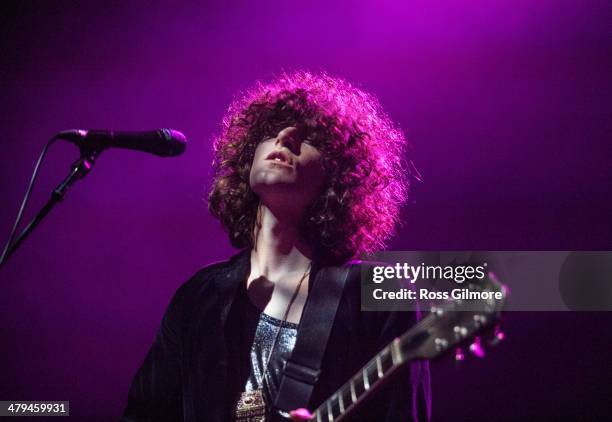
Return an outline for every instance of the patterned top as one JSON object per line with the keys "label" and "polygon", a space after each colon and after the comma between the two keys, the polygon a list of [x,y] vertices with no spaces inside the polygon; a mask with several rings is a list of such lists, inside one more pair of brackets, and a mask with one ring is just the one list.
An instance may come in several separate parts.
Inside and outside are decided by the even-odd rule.
{"label": "patterned top", "polygon": [[296,343],[298,324],[285,321],[280,333],[272,356],[270,361],[265,383],[262,379],[268,357],[275,337],[282,321],[259,310],[249,299],[247,305],[247,317],[259,319],[250,353],[251,372],[243,389],[248,392],[263,387],[263,392],[267,403],[271,403],[276,395],[280,381],[280,376],[285,362],[289,357]]}

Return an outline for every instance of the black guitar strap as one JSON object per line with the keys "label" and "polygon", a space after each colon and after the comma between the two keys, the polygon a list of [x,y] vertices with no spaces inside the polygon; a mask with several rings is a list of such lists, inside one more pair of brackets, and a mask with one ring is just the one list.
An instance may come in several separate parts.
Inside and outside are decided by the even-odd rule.
{"label": "black guitar strap", "polygon": [[323,267],[319,270],[309,294],[299,327],[296,344],[290,358],[285,364],[274,406],[278,409],[286,412],[299,408],[306,408],[310,399],[315,384],[319,377],[324,353],[326,349],[338,307],[351,265]]}

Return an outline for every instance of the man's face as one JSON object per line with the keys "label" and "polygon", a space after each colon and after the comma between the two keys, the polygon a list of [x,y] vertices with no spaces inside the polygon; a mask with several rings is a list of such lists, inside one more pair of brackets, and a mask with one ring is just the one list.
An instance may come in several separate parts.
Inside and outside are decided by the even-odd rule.
{"label": "man's face", "polygon": [[294,207],[298,206],[303,208],[311,204],[319,193],[325,179],[325,174],[321,161],[321,154],[317,148],[299,137],[299,133],[296,127],[291,126],[283,129],[274,137],[263,140],[256,148],[250,174],[250,185],[254,192],[265,200],[267,196],[275,201],[284,201],[286,205]]}

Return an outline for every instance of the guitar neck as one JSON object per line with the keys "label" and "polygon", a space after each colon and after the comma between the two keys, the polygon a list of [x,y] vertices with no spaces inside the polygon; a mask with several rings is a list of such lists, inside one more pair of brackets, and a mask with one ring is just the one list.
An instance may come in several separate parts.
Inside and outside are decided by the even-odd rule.
{"label": "guitar neck", "polygon": [[396,338],[378,353],[336,392],[316,409],[311,420],[318,422],[333,422],[341,420],[362,402],[400,367],[415,359],[433,359],[466,342],[496,322],[503,307],[508,293],[507,288],[499,282],[493,273],[488,273],[487,278],[478,285],[468,284],[468,290],[478,292],[498,292],[501,297],[496,300],[491,298],[478,301],[469,301],[458,299],[443,303],[443,306],[433,306],[429,314],[400,337]]}
{"label": "guitar neck", "polygon": [[312,421],[321,422],[333,422],[342,420],[348,413],[352,411],[362,402],[400,367],[414,358],[406,351],[413,347],[411,343],[418,342],[423,336],[419,334],[428,323],[423,320],[402,336],[395,339],[379,352],[350,379],[328,399],[319,406],[313,414]]}

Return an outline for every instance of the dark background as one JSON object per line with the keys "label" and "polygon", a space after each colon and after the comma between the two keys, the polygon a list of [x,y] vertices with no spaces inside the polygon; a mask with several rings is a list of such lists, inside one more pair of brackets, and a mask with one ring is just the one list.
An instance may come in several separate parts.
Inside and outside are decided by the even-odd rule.
{"label": "dark background", "polygon": [[[172,127],[187,133],[191,144],[180,158],[164,159],[132,151],[105,151],[89,177],[75,186],[0,273],[0,400],[70,400],[74,420],[116,420],[120,415],[132,377],[150,345],[166,305],[176,288],[200,267],[235,253],[218,224],[208,215],[204,198],[210,182],[211,139],[232,96],[258,79],[268,80],[282,69],[326,70],[376,94],[392,119],[403,128],[414,147],[411,156],[424,177],[403,217],[405,222],[389,250],[611,250],[612,8],[607,1],[450,2],[312,2],[289,6],[287,2],[174,3],[148,2],[3,2],[0,11],[0,62],[1,193],[0,238],[8,236],[37,156],[44,142],[59,130],[74,128],[106,128],[132,130]],[[487,358],[456,370],[450,361],[433,364],[433,421],[609,419],[611,313],[533,312],[507,315],[505,346],[490,351]],[[39,208],[79,154],[73,146],[61,143],[52,148],[34,192],[27,219]]]}

